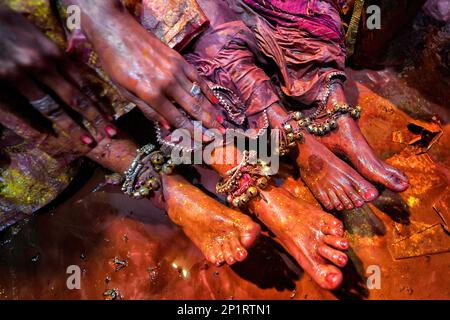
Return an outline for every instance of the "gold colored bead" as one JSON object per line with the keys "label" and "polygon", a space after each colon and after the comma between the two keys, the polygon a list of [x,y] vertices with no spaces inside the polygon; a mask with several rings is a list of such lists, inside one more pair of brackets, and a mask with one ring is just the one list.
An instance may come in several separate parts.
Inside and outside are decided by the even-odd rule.
{"label": "gold colored bead", "polygon": [[158,181],[159,180],[154,177],[153,177],[148,180],[146,185],[153,190],[158,190],[160,186]]}
{"label": "gold colored bead", "polygon": [[247,195],[243,194],[245,195],[241,195],[239,199],[240,203],[241,206],[245,205],[249,202],[250,198]]}
{"label": "gold colored bead", "polygon": [[152,163],[155,165],[160,165],[164,163],[164,156],[160,153],[159,152],[154,154],[153,154],[151,158]]}
{"label": "gold colored bead", "polygon": [[291,133],[287,134],[287,136],[286,136],[288,140],[289,141],[293,141],[294,139],[294,135],[291,131]]}
{"label": "gold colored bead", "polygon": [[290,149],[294,148],[296,146],[296,142],[294,141],[290,143],[289,142],[288,146]]}
{"label": "gold colored bead", "polygon": [[162,173],[167,175],[171,175],[173,172],[173,167],[169,166],[171,165],[164,164],[162,168]]}
{"label": "gold colored bead", "polygon": [[172,159],[168,159],[166,163],[166,165],[172,168],[174,168],[176,166],[173,160]]}
{"label": "gold colored bead", "polygon": [[337,124],[336,119],[335,121],[334,119],[330,121],[330,127],[333,129],[337,127]]}
{"label": "gold colored bead", "polygon": [[247,196],[251,198],[255,197],[258,193],[258,189],[256,187],[252,186],[250,186],[247,190],[246,195],[247,193]]}
{"label": "gold colored bead", "polygon": [[148,188],[144,186],[145,187],[141,187],[139,190],[139,192],[140,196],[145,197],[147,197],[150,193],[150,192],[149,188]]}
{"label": "gold colored bead", "polygon": [[257,186],[262,189],[265,189],[267,187],[268,183],[268,179],[265,177],[261,177],[257,179]]}
{"label": "gold colored bead", "polygon": [[328,110],[327,113],[328,117],[331,117],[333,115],[333,111],[332,110]]}
{"label": "gold colored bead", "polygon": [[134,199],[135,198],[140,198],[141,196],[139,192],[139,191],[135,192],[133,194]]}
{"label": "gold colored bead", "polygon": [[234,198],[232,202],[233,206],[238,207],[240,206],[240,199],[238,198]]}

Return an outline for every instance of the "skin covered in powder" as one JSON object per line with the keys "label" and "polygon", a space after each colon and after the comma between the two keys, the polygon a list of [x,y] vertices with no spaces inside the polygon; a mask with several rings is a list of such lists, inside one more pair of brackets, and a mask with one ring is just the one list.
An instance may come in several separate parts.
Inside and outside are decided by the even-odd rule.
{"label": "skin covered in powder", "polygon": [[[334,290],[342,283],[342,273],[336,266],[343,267],[347,264],[348,258],[344,252],[348,247],[348,242],[344,238],[344,228],[342,222],[325,212],[295,197],[286,190],[270,185],[268,189],[261,190],[264,199],[253,199],[248,206],[251,212],[274,233],[281,244],[297,261],[308,274],[324,289]],[[241,156],[238,150],[233,146],[228,146],[221,150],[217,149],[213,154],[212,167],[223,176],[240,161]],[[235,164],[224,164],[223,158],[227,155],[235,160]]]}
{"label": "skin covered in powder", "polygon": [[[173,222],[183,229],[185,233],[204,254],[207,260],[216,265],[227,263],[231,265],[246,258],[248,254],[247,249],[251,247],[261,231],[259,225],[253,222],[248,216],[227,207],[210,197],[202,191],[191,184],[179,174],[162,176],[162,192],[153,193],[152,200],[157,202],[158,206],[164,208]],[[131,141],[117,139],[111,140],[105,139],[95,148],[87,156],[103,166],[117,172],[124,172],[129,166],[136,156],[136,147]],[[107,146],[107,152],[105,152],[105,146]]]}

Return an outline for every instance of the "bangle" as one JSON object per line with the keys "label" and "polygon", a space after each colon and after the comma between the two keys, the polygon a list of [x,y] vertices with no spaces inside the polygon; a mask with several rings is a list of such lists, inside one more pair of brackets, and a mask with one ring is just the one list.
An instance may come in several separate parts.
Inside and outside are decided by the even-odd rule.
{"label": "bangle", "polygon": [[137,155],[129,167],[124,173],[124,182],[122,186],[122,191],[128,196],[139,199],[149,196],[151,192],[159,189],[161,185],[160,180],[160,174],[171,174],[175,166],[171,158],[167,159],[161,151],[157,150],[155,146],[151,144],[148,144],[137,150]]}
{"label": "bangle", "polygon": [[284,122],[282,126],[282,130],[279,130],[280,134],[279,147],[277,151],[282,156],[288,154],[290,150],[296,146],[296,145],[304,140],[304,135],[301,131],[302,128],[296,127],[294,128],[289,122],[293,120],[293,115],[294,114],[290,113],[288,119]]}
{"label": "bangle", "polygon": [[302,127],[312,134],[320,136],[328,133],[337,128],[337,120],[342,116],[349,113],[351,117],[356,120],[360,117],[362,110],[360,106],[351,107],[347,104],[339,104],[336,100],[332,100],[333,109],[329,109],[325,112],[316,116],[304,117],[302,113],[298,111],[292,113],[292,118],[297,122],[300,127]]}
{"label": "bangle", "polygon": [[266,189],[269,183],[270,168],[263,162],[258,160],[256,165],[250,164],[249,158],[250,160],[249,151],[244,151],[243,157],[240,163],[235,167],[227,172],[225,178],[215,186],[217,193],[227,194],[227,201],[235,207],[241,207],[247,204],[252,199],[256,197],[260,194],[260,189]]}

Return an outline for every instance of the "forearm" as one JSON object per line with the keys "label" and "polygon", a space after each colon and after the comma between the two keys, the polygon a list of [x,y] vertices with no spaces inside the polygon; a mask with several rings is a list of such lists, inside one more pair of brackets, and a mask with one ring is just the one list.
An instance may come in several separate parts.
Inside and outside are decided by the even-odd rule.
{"label": "forearm", "polygon": [[61,0],[63,4],[67,6],[72,5],[77,5],[81,10],[81,28],[94,47],[100,46],[117,39],[116,36],[127,30],[130,26],[138,24],[138,23],[119,0]]}

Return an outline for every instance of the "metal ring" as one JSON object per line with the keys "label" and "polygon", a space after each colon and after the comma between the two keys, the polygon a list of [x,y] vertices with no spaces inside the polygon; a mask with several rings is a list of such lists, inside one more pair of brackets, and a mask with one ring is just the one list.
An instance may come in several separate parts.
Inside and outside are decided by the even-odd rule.
{"label": "metal ring", "polygon": [[200,87],[197,82],[194,82],[190,91],[191,96],[199,98],[202,92]]}
{"label": "metal ring", "polygon": [[37,100],[31,101],[30,102],[31,105],[37,110],[43,114],[46,115],[52,114],[60,108],[59,104],[50,96],[46,95],[42,98]]}

